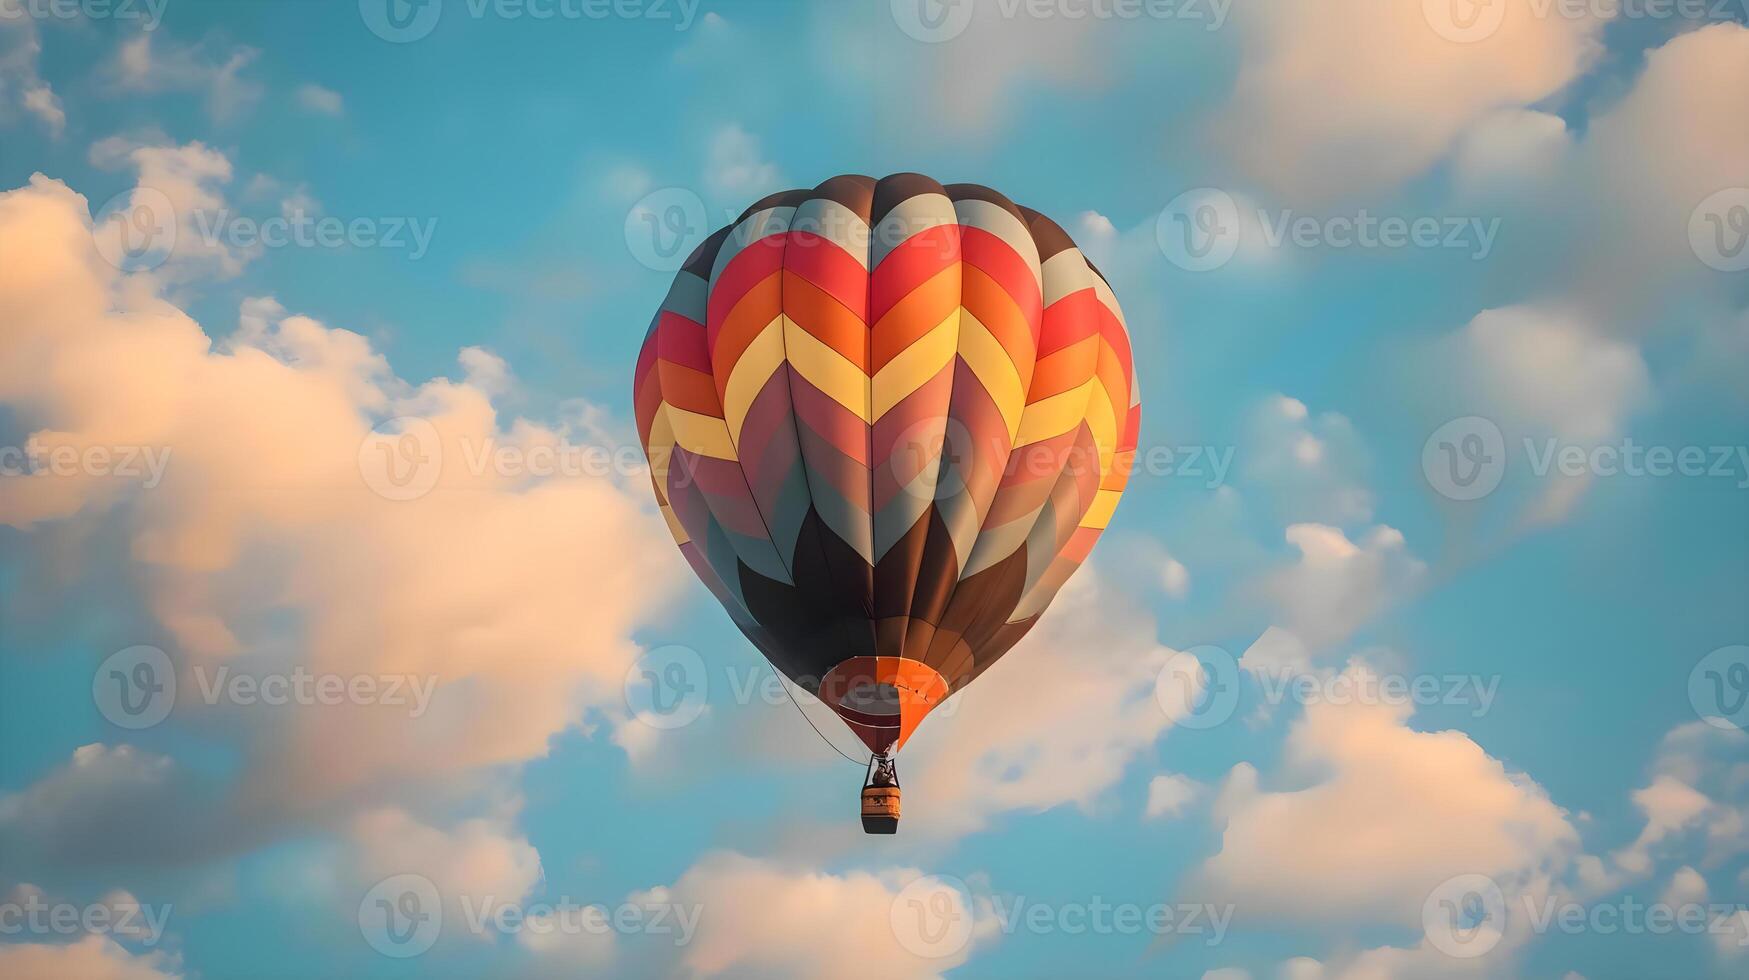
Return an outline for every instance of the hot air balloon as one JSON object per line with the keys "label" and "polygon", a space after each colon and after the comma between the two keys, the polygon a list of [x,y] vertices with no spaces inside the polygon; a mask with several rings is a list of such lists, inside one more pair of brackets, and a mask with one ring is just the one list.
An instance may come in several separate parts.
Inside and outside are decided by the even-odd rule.
{"label": "hot air balloon", "polygon": [[862,796],[865,831],[895,833],[900,795],[892,759],[926,716],[1001,658],[1036,622],[1110,521],[1133,464],[1141,408],[1126,325],[1111,287],[1058,224],[988,188],[905,173],[878,179],[850,174],[766,197],[699,245],[676,275],[642,345],[634,377],[635,413],[661,512],[687,561],[741,630],[777,670],[832,709],[872,753]]}

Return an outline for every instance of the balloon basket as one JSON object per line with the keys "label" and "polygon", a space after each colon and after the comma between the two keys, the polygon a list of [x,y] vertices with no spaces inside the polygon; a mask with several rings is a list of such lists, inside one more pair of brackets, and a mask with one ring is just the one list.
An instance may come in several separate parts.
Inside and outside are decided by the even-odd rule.
{"label": "balloon basket", "polygon": [[898,786],[886,787],[869,786],[864,788],[861,795],[861,816],[863,829],[866,834],[895,835],[900,815],[900,790]]}

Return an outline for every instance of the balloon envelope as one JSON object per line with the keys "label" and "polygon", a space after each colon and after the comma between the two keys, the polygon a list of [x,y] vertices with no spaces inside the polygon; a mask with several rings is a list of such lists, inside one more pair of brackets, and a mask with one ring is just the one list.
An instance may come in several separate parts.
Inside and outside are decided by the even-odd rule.
{"label": "balloon envelope", "polygon": [[634,380],[636,415],[659,505],[686,559],[741,629],[777,669],[828,704],[874,752],[896,752],[926,714],[993,664],[1027,632],[1091,549],[1117,504],[1133,463],[1140,413],[1129,339],[1118,303],[1107,283],[1058,224],[978,184],[942,185],[917,173],[883,177],[844,176],[761,200],[698,247],[677,275],[641,349]]}

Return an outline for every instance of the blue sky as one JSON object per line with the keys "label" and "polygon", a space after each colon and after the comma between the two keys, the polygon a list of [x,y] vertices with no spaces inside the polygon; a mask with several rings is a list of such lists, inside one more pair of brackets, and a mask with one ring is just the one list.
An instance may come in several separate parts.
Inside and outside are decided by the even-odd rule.
{"label": "blue sky", "polygon": [[[1501,1],[1465,29],[1440,4],[804,3],[442,3],[390,40],[376,0],[61,7],[0,1],[0,564],[0,974],[159,977],[726,975],[1345,977],[1741,975],[1749,961],[1749,605],[1749,252],[1749,30],[1741,3],[1694,17]],[[635,465],[589,466],[583,451],[632,452],[631,364],[670,279],[644,224],[678,206],[690,242],[773,190],[908,170],[989,185],[1059,220],[1114,285],[1135,342],[1147,457],[1094,556],[1030,638],[907,747],[903,831],[867,839],[851,814],[860,773],[820,741],[673,549]],[[607,926],[549,930],[473,922],[485,900],[538,919],[552,904],[605,907]],[[108,685],[168,669],[175,705],[142,727]],[[383,478],[410,434],[444,459],[424,486]],[[651,709],[644,668],[685,676],[682,719]],[[145,256],[121,259],[106,206],[154,232]],[[374,902],[409,896],[438,934],[400,932]],[[292,217],[335,232],[329,244],[253,240]],[[1702,928],[1653,930],[1635,908],[1700,915]],[[1489,493],[1451,478],[1482,446]],[[849,750],[833,716],[798,692],[806,716]],[[1179,221],[1213,219],[1211,236],[1187,254]],[[33,452],[56,445],[84,455],[66,469]],[[54,907],[81,914],[65,929],[29,916]],[[274,705],[235,677],[293,692]],[[1390,245],[1391,221],[1433,236]],[[320,678],[355,687],[323,703]]]}

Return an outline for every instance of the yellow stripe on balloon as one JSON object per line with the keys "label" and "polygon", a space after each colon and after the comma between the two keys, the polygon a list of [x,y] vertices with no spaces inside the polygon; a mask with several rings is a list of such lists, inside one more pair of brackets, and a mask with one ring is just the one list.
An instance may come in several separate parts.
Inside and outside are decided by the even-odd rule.
{"label": "yellow stripe on balloon", "polygon": [[956,306],[942,321],[892,359],[873,377],[873,417],[877,420],[934,377],[952,361],[957,349],[961,310]]}
{"label": "yellow stripe on balloon", "polygon": [[1096,382],[1091,378],[1077,386],[1027,406],[1015,442],[1016,449],[1058,436],[1070,431],[1085,419],[1089,395],[1089,387]]}
{"label": "yellow stripe on balloon", "polygon": [[871,422],[871,380],[858,365],[802,327],[785,316],[784,321],[784,341],[789,362],[801,377],[866,423]]}
{"label": "yellow stripe on balloon", "polygon": [[1025,407],[1026,390],[1011,355],[995,336],[969,311],[962,308],[962,327],[959,337],[958,353],[988,394],[1005,421],[1008,434],[1011,440],[1018,430]]}
{"label": "yellow stripe on balloon", "polygon": [[1086,405],[1086,421],[1097,449],[1101,475],[1108,472],[1118,439],[1118,418],[1109,393],[1096,375]]}
{"label": "yellow stripe on balloon", "polygon": [[1087,528],[1102,529],[1107,526],[1114,513],[1122,491],[1108,490],[1100,490],[1096,494],[1092,504],[1078,525]]}
{"label": "yellow stripe on balloon", "polygon": [[664,503],[659,508],[677,545],[685,545],[691,540],[689,535],[679,520],[671,505]]}
{"label": "yellow stripe on balloon", "polygon": [[683,410],[671,405],[664,405],[667,419],[673,430],[673,444],[679,448],[695,454],[720,459],[734,461],[738,459],[736,449],[724,419]]}
{"label": "yellow stripe on balloon", "polygon": [[778,316],[766,325],[748,345],[732,368],[724,390],[723,399],[724,420],[731,437],[738,442],[746,415],[755,399],[784,361],[785,351],[782,316]]}

